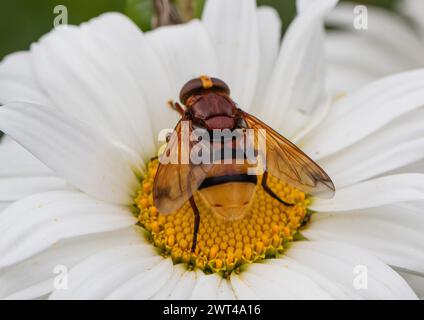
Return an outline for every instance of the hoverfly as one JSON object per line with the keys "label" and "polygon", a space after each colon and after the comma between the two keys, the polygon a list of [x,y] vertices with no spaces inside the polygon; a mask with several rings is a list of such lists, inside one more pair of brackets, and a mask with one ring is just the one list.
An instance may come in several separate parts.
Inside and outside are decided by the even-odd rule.
{"label": "hoverfly", "polygon": [[[252,129],[257,132],[261,132],[266,143],[266,168],[262,176],[261,185],[266,192],[281,203],[288,206],[294,205],[279,198],[268,185],[268,173],[308,194],[327,198],[334,196],[335,188],[329,176],[311,159],[292,143],[255,117],[240,109],[230,97],[230,90],[227,84],[219,79],[202,76],[187,82],[180,91],[180,100],[184,107],[177,103],[171,103],[172,108],[181,115],[181,119],[177,124],[174,131],[177,135],[181,135],[182,120],[188,122],[190,132],[197,128],[202,128],[207,131],[227,129],[231,130],[242,129]],[[154,181],[153,192],[154,203],[160,214],[169,214],[177,211],[188,200],[194,213],[194,230],[191,251],[195,250],[200,221],[199,211],[193,196],[195,192],[199,193],[219,216],[225,220],[235,220],[243,217],[250,202],[253,197],[258,180],[256,175],[247,174],[248,164],[232,164],[228,165],[220,163],[171,163],[165,164],[160,161]],[[182,148],[178,139],[171,139],[167,144],[163,155]],[[221,141],[222,145],[226,143]]]}

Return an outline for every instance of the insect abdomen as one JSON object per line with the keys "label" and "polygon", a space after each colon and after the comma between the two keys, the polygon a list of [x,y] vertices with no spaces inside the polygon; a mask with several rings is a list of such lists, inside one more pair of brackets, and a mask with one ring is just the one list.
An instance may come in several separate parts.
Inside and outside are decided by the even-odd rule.
{"label": "insect abdomen", "polygon": [[247,175],[247,165],[224,164],[215,166],[211,170],[207,178],[202,183],[199,188],[199,192],[204,200],[212,209],[216,216],[225,220],[230,221],[241,219],[246,215],[255,191],[257,183],[257,175]]}
{"label": "insect abdomen", "polygon": [[243,182],[237,181],[233,182],[229,181],[224,183],[210,186],[200,189],[199,192],[203,199],[209,205],[216,216],[227,221],[234,221],[243,218],[249,211],[250,203],[253,198],[256,187],[256,184],[251,182]]}

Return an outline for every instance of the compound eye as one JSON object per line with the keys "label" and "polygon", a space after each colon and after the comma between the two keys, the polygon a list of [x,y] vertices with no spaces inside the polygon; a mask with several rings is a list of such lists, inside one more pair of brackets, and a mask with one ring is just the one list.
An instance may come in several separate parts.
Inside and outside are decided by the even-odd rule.
{"label": "compound eye", "polygon": [[230,94],[230,90],[227,84],[223,81],[217,78],[210,78],[206,76],[201,76],[201,77],[193,79],[187,82],[182,88],[180,92],[180,100],[184,105],[188,98],[192,95],[197,91],[215,88],[224,92],[227,94]]}
{"label": "compound eye", "polygon": [[203,88],[203,86],[201,81],[198,77],[187,82],[182,88],[180,92],[180,99],[181,103],[185,104],[186,101],[193,93],[194,92]]}
{"label": "compound eye", "polygon": [[230,95],[230,89],[228,85],[222,80],[217,78],[211,78],[213,85],[214,88],[221,90],[227,94]]}

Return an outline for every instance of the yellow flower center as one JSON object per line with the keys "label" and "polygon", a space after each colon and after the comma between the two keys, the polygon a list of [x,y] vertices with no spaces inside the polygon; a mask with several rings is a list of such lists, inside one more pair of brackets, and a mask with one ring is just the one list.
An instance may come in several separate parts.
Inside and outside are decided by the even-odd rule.
{"label": "yellow flower center", "polygon": [[148,165],[147,172],[141,184],[141,188],[135,201],[138,209],[139,224],[149,232],[149,240],[162,251],[164,256],[170,256],[175,263],[184,263],[193,268],[198,268],[207,273],[216,272],[226,276],[233,272],[239,272],[242,265],[273,257],[282,252],[293,239],[301,226],[306,223],[310,214],[307,209],[310,202],[304,193],[280,181],[274,177],[269,178],[268,183],[272,190],[282,199],[290,203],[294,203],[294,206],[285,206],[265,192],[262,187],[258,185],[248,213],[242,219],[235,221],[225,221],[216,216],[199,195],[195,193],[194,197],[200,213],[200,224],[195,252],[191,252],[194,226],[194,214],[188,202],[175,213],[167,215],[160,215],[153,203],[152,190],[154,179],[158,165],[158,160],[152,160]]}

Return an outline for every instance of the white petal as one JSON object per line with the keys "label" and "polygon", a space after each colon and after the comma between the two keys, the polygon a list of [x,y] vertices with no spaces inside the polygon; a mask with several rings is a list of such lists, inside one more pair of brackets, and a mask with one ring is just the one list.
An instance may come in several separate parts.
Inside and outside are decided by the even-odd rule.
{"label": "white petal", "polygon": [[51,279],[40,282],[39,282],[28,288],[26,288],[16,293],[6,297],[5,300],[29,300],[33,298],[31,297],[36,297],[36,299],[40,298],[40,299],[44,300],[42,297],[51,290],[52,284],[52,280],[49,280]]}
{"label": "white petal", "polygon": [[367,208],[371,208],[389,204],[407,201],[424,200],[424,174],[401,174],[399,175],[386,176],[363,182],[336,191],[334,198],[329,200],[321,199],[315,199],[309,209],[321,212],[331,212],[344,211]]}
{"label": "white petal", "polygon": [[388,124],[397,118],[411,111],[420,107],[424,104],[424,94],[422,87],[424,84],[424,70],[417,70],[388,77],[372,83],[350,95],[337,101],[324,121],[307,135],[302,141],[302,149],[315,159],[319,159],[339,151],[365,138]]}
{"label": "white petal", "polygon": [[332,178],[338,187],[343,187],[393,170],[416,162],[424,158],[424,140],[421,138],[424,134],[424,109],[419,109],[400,117],[382,129],[374,133],[350,147],[320,161]]}
{"label": "white petal", "polygon": [[135,167],[132,168],[125,158],[125,150],[114,145],[108,141],[95,130],[79,122],[51,109],[24,103],[12,103],[0,109],[0,128],[21,144],[60,176],[65,178],[74,186],[95,197],[112,203],[127,204],[132,204],[134,195],[138,182],[134,173]]}
{"label": "white petal", "polygon": [[324,80],[323,39],[323,16],[336,5],[337,0],[320,0],[312,3],[295,18],[285,35],[280,52],[269,86],[264,103],[266,107],[259,115],[277,130],[283,129],[283,133],[289,137],[302,127],[306,119],[306,115],[312,112],[319,103],[323,96]]}
{"label": "white petal", "polygon": [[363,210],[350,211],[343,215],[335,214],[317,213],[313,215],[312,225],[308,228],[301,232],[310,240],[325,240],[348,243],[367,250],[371,252],[380,259],[390,265],[424,273],[424,235],[422,231],[424,228],[424,218],[422,215],[422,210],[415,210],[406,208],[399,205],[393,205]]}
{"label": "white petal", "polygon": [[14,202],[1,201],[0,204],[0,213]]}
{"label": "white petal", "polygon": [[69,271],[73,266],[87,257],[95,254],[103,250],[134,243],[139,243],[142,238],[131,228],[115,231],[78,237],[58,242],[56,245],[18,264],[0,271],[0,298],[17,299],[33,299],[44,295],[54,290],[54,281],[58,274],[54,272],[56,266],[65,266]]}
{"label": "white petal", "polygon": [[422,274],[418,274],[406,271],[398,270],[396,271],[404,278],[414,291],[421,300],[424,299],[424,275]]}
{"label": "white petal", "polygon": [[354,89],[359,88],[377,79],[376,76],[363,71],[355,66],[351,66],[342,62],[331,61],[326,64],[326,92],[333,92],[336,96],[345,94],[347,92],[352,92]]}
{"label": "white petal", "polygon": [[296,5],[296,9],[298,13],[305,12],[303,11],[308,10],[314,1],[315,0],[297,0],[295,1]]}
{"label": "white petal", "polygon": [[[396,53],[397,58],[404,57],[412,64],[416,66],[422,65],[424,61],[421,53],[423,48],[418,37],[416,37],[413,31],[403,19],[397,15],[386,10],[371,6],[367,6],[368,18],[369,24],[367,30],[355,30],[353,22],[355,17],[354,8],[357,4],[341,3],[328,16],[326,21],[335,26],[355,32],[363,32],[368,37],[372,39],[378,44],[386,47],[386,51]],[[401,43],[398,41],[393,41],[393,39],[402,39]]]}
{"label": "white petal", "polygon": [[317,107],[313,114],[305,120],[303,127],[299,128],[295,135],[290,139],[293,143],[297,144],[301,140],[323,121],[329,112],[332,106],[333,102],[328,96],[327,98],[322,100],[320,104]]}
{"label": "white petal", "polygon": [[232,273],[230,280],[232,288],[234,292],[234,294],[238,300],[256,300],[261,298],[256,294],[255,289],[249,284],[244,282],[239,275],[233,274]]}
{"label": "white petal", "polygon": [[52,293],[49,298],[54,300],[73,299],[90,300],[103,299],[117,288],[130,279],[141,273],[145,272],[162,261],[162,257],[156,254],[153,246],[147,245],[136,244],[127,246],[117,246],[111,249],[105,250],[87,258],[71,269],[68,275],[68,289],[64,290],[57,290]]}
{"label": "white petal", "polygon": [[51,105],[51,101],[40,88],[34,76],[31,63],[30,52],[16,52],[5,57],[0,64],[0,104],[5,104],[11,101],[25,101],[42,104],[43,105]]}
{"label": "white petal", "polygon": [[265,107],[263,104],[268,83],[268,80],[272,73],[274,65],[278,55],[281,35],[281,21],[277,11],[271,7],[266,6],[262,6],[257,9],[257,13],[259,36],[260,60],[259,73],[256,87],[256,91],[253,102],[252,108],[249,108],[251,112],[256,113],[261,108]]}
{"label": "white petal", "polygon": [[263,279],[263,274],[267,271],[264,267],[260,276],[256,274],[252,273],[248,270],[240,276],[244,283],[254,290],[257,295],[262,299],[273,300],[280,300],[295,299],[295,295],[291,295],[291,293],[278,283],[271,281]]}
{"label": "white petal", "polygon": [[220,286],[221,281],[223,281],[222,276],[217,274],[213,274],[209,275],[205,275],[201,277],[197,280],[190,299],[193,300],[216,300],[218,295],[218,290]]}
{"label": "white petal", "polygon": [[333,175],[336,185],[341,186],[350,185],[359,181],[367,179],[414,162],[424,158],[424,139],[415,139],[415,140],[399,145],[384,153],[371,158],[365,158],[365,161],[352,167],[348,170],[334,177]]}
{"label": "white petal", "polygon": [[[265,263],[277,266],[280,268],[287,269],[309,279],[324,292],[327,294],[326,300],[330,297],[333,299],[343,300],[348,299],[361,299],[360,295],[354,292],[353,288],[345,288],[332,278],[329,278],[318,272],[314,268],[307,265],[301,263],[285,255],[280,258],[275,259],[271,259]],[[309,282],[308,286],[312,285]]]}
{"label": "white petal", "polygon": [[79,119],[90,123],[109,137],[113,138],[130,147],[146,161],[155,151],[154,138],[147,111],[146,102],[133,76],[130,72],[127,62],[110,49],[110,44],[104,41],[88,28],[79,28],[72,25],[65,28],[57,28],[42,38],[40,42],[32,45],[31,50],[36,74],[42,87],[59,109]]}
{"label": "white petal", "polygon": [[223,279],[220,284],[218,289],[217,296],[217,300],[234,300],[236,299],[235,294],[231,286],[231,282],[229,280],[225,279]]}
{"label": "white petal", "polygon": [[0,267],[7,266],[27,258],[49,247],[60,240],[82,235],[120,229],[135,224],[136,220],[127,207],[121,207],[97,201],[79,192],[59,191],[35,195],[16,202],[0,214]]}
{"label": "white petal", "polygon": [[328,90],[339,92],[349,92],[379,78],[392,74],[412,69],[421,66],[411,63],[407,56],[402,56],[392,50],[372,37],[366,37],[370,33],[363,30],[359,30],[354,33],[339,31],[334,31],[329,33],[326,38],[325,47],[326,59],[328,67],[327,82]]}
{"label": "white petal", "polygon": [[182,273],[177,283],[172,291],[169,296],[169,299],[176,300],[178,300],[189,299],[194,288],[196,284],[197,279],[203,276],[204,275],[202,271],[197,271],[195,272],[191,271],[187,271],[183,273]]}
{"label": "white petal", "polygon": [[[342,3],[328,15],[330,25],[344,31],[330,32],[327,38],[326,45],[327,61],[329,65],[329,71],[328,76],[329,88],[348,91],[359,87],[375,79],[391,74],[420,67],[424,64],[424,60],[420,53],[424,48],[410,25],[397,14],[372,6],[367,6],[367,13],[368,29],[354,29],[354,22],[359,16],[355,10],[356,4]],[[402,44],[392,39],[402,39]]]}
{"label": "white petal", "polygon": [[[106,13],[95,19],[85,26],[90,34],[102,39],[103,42],[108,45],[108,50],[114,53],[116,58],[125,62],[126,67],[131,74],[133,78],[144,98],[150,114],[151,124],[154,130],[154,138],[156,138],[159,131],[165,128],[173,128],[178,118],[178,114],[170,109],[168,105],[169,100],[178,97],[173,95],[171,77],[167,71],[143,34],[133,22],[124,15],[117,13]],[[137,119],[142,122],[145,119]]]}
{"label": "white petal", "polygon": [[151,297],[151,299],[163,300],[170,299],[172,292],[174,291],[180,280],[180,279],[185,272],[188,272],[186,267],[182,264],[176,264],[178,265],[174,265],[173,272],[170,279],[168,280],[166,284],[163,285],[161,289],[158,290],[156,294]]}
{"label": "white petal", "polygon": [[[365,299],[416,299],[416,296],[411,289],[399,275],[389,267],[376,258],[361,250],[355,247],[343,244],[333,242],[317,241],[304,241],[300,242],[295,242],[291,248],[286,253],[289,257],[312,268],[326,277],[331,279],[348,290],[353,291]],[[354,271],[359,265],[363,273],[366,270],[367,280],[367,288],[355,289],[355,278],[359,275]]]}
{"label": "white petal", "polygon": [[30,153],[17,143],[7,136],[5,136],[0,142],[0,177],[35,176],[45,176],[52,175],[52,171]]}
{"label": "white petal", "polygon": [[63,189],[67,188],[65,180],[54,177],[53,172],[41,162],[21,146],[17,143],[7,136],[4,136],[0,143],[0,202],[4,202],[0,207],[0,211],[12,201],[18,200],[24,197],[37,193],[54,190]]}
{"label": "white petal", "polygon": [[161,258],[159,263],[157,263],[136,276],[128,280],[128,281],[121,285],[109,295],[105,298],[114,300],[119,299],[129,299],[133,300],[138,299],[146,299],[151,297],[160,290],[160,288],[170,279],[173,269],[172,259],[165,259]]}
{"label": "white petal", "polygon": [[424,39],[424,20],[423,22],[422,17],[424,14],[424,7],[422,1],[418,0],[404,0],[397,4],[400,11],[408,16],[413,19],[413,22],[418,26],[417,30],[421,37],[421,39]]}
{"label": "white petal", "polygon": [[[173,26],[159,28],[146,34],[147,39],[155,51],[166,71],[167,77],[171,80],[172,88],[172,95],[164,98],[170,100],[178,100],[180,91],[183,85],[188,81],[201,75],[215,76],[218,72],[217,62],[214,49],[205,29],[199,21],[195,20],[183,25]],[[164,107],[164,112],[169,111]]]}
{"label": "white petal", "polygon": [[65,181],[59,178],[46,176],[31,176],[27,177],[0,177],[0,201],[6,202],[19,200],[25,197],[38,193],[57,190],[62,190],[67,189],[67,185]]}
{"label": "white petal", "polygon": [[203,13],[202,20],[212,40],[217,52],[220,74],[225,82],[230,86],[233,99],[244,109],[249,109],[253,99],[259,74],[260,53],[256,4],[254,0],[235,0],[231,1],[219,0],[209,0],[206,4]]}
{"label": "white petal", "polygon": [[248,281],[260,296],[265,299],[329,299],[332,297],[327,293],[308,277],[297,271],[287,267],[285,268],[277,265],[267,264],[258,264],[251,264],[241,276],[244,281]]}

